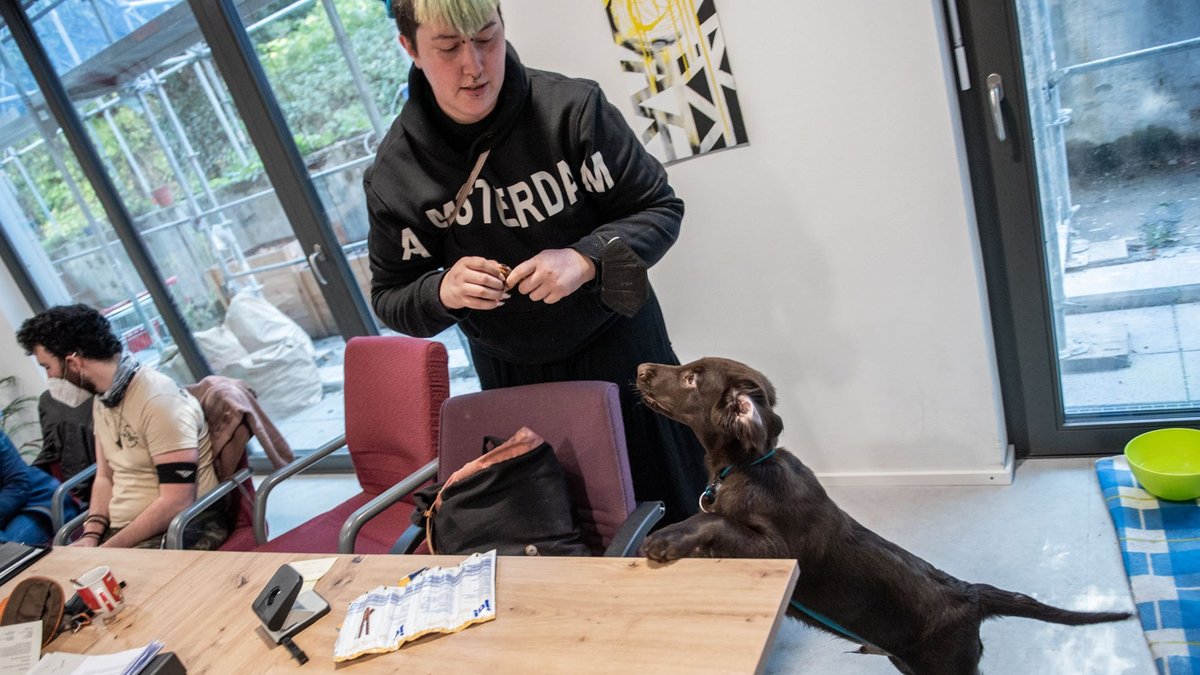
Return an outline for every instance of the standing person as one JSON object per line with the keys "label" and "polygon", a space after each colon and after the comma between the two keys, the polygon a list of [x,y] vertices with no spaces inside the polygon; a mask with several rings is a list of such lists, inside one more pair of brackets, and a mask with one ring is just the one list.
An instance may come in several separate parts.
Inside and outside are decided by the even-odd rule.
{"label": "standing person", "polygon": [[[0,542],[14,541],[34,545],[42,545],[49,542],[53,534],[50,509],[54,492],[60,482],[47,473],[27,465],[6,433],[0,431]],[[74,517],[75,513],[73,505],[69,503],[64,512],[69,517]]]}
{"label": "standing person", "polygon": [[661,164],[647,153],[596,83],[526,67],[507,43],[498,0],[391,0],[402,44],[414,63],[408,81],[410,99],[379,147],[375,163],[363,176],[370,221],[369,243],[373,308],[386,325],[409,335],[432,336],[457,323],[466,336],[483,389],[565,380],[604,380],[618,384],[636,499],[663,500],[668,523],[693,513],[706,480],[702,449],[688,430],[638,404],[633,386],[638,363],[649,361],[677,364],[654,291],[632,317],[616,313],[602,302],[601,255],[614,238],[636,253],[642,267],[656,263],[677,238],[684,210]]}
{"label": "standing person", "polygon": [[[93,404],[97,470],[82,534],[74,545],[151,548],[161,547],[167,529],[173,517],[218,485],[207,428],[199,402],[168,377],[140,364],[130,353],[124,351],[107,320],[95,310],[83,304],[50,308],[24,322],[17,335],[18,343],[46,369],[49,378],[61,378],[96,395]],[[228,537],[229,525],[224,503],[220,501],[190,523],[183,536],[186,548],[212,550]]]}

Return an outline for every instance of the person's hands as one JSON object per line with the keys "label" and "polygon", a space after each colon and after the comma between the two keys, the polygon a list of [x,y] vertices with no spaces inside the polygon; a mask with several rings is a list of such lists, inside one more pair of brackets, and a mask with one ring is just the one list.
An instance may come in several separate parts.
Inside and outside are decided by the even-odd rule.
{"label": "person's hands", "polygon": [[82,536],[70,543],[70,546],[85,547],[99,547],[99,536]]}
{"label": "person's hands", "polygon": [[501,306],[510,296],[505,292],[504,273],[507,268],[496,261],[478,257],[465,257],[460,259],[444,274],[439,290],[439,297],[443,305],[450,310],[465,308],[481,310],[489,310]]}
{"label": "person's hands", "polygon": [[551,305],[568,296],[596,275],[595,264],[576,250],[568,249],[547,249],[516,266],[508,276],[506,285],[509,289],[514,288],[534,301],[541,301]]}

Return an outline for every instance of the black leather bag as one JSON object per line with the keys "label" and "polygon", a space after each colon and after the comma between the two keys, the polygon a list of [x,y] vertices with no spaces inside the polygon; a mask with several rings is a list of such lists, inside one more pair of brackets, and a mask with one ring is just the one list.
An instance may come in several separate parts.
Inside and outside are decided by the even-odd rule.
{"label": "black leather bag", "polygon": [[501,555],[591,555],[574,520],[565,474],[550,445],[525,427],[503,444],[489,437],[484,439],[483,455],[456,472],[444,484],[432,485],[413,494],[417,509],[412,522],[425,527],[430,551],[440,554],[466,554],[494,549]]}

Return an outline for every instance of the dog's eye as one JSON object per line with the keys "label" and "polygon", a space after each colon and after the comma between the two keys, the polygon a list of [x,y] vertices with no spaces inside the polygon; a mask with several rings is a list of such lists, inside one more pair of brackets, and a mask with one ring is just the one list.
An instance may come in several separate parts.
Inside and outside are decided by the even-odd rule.
{"label": "dog's eye", "polygon": [[696,372],[688,372],[684,377],[684,383],[688,386],[695,386],[696,378]]}

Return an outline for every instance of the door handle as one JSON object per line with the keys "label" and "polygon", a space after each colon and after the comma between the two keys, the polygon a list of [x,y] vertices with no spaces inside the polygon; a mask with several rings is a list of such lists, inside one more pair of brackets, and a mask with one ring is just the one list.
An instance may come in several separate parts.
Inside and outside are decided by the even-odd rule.
{"label": "door handle", "polygon": [[322,248],[320,244],[314,244],[312,253],[307,258],[308,264],[315,277],[319,284],[323,286],[328,284],[327,280],[322,275],[317,265],[318,260],[323,261],[326,259]]}
{"label": "door handle", "polygon": [[987,76],[986,83],[990,108],[996,136],[1000,142],[1006,142],[1006,131],[1002,113],[1001,104],[1004,98],[1004,91],[1002,79],[1000,75],[996,73],[992,73]]}

